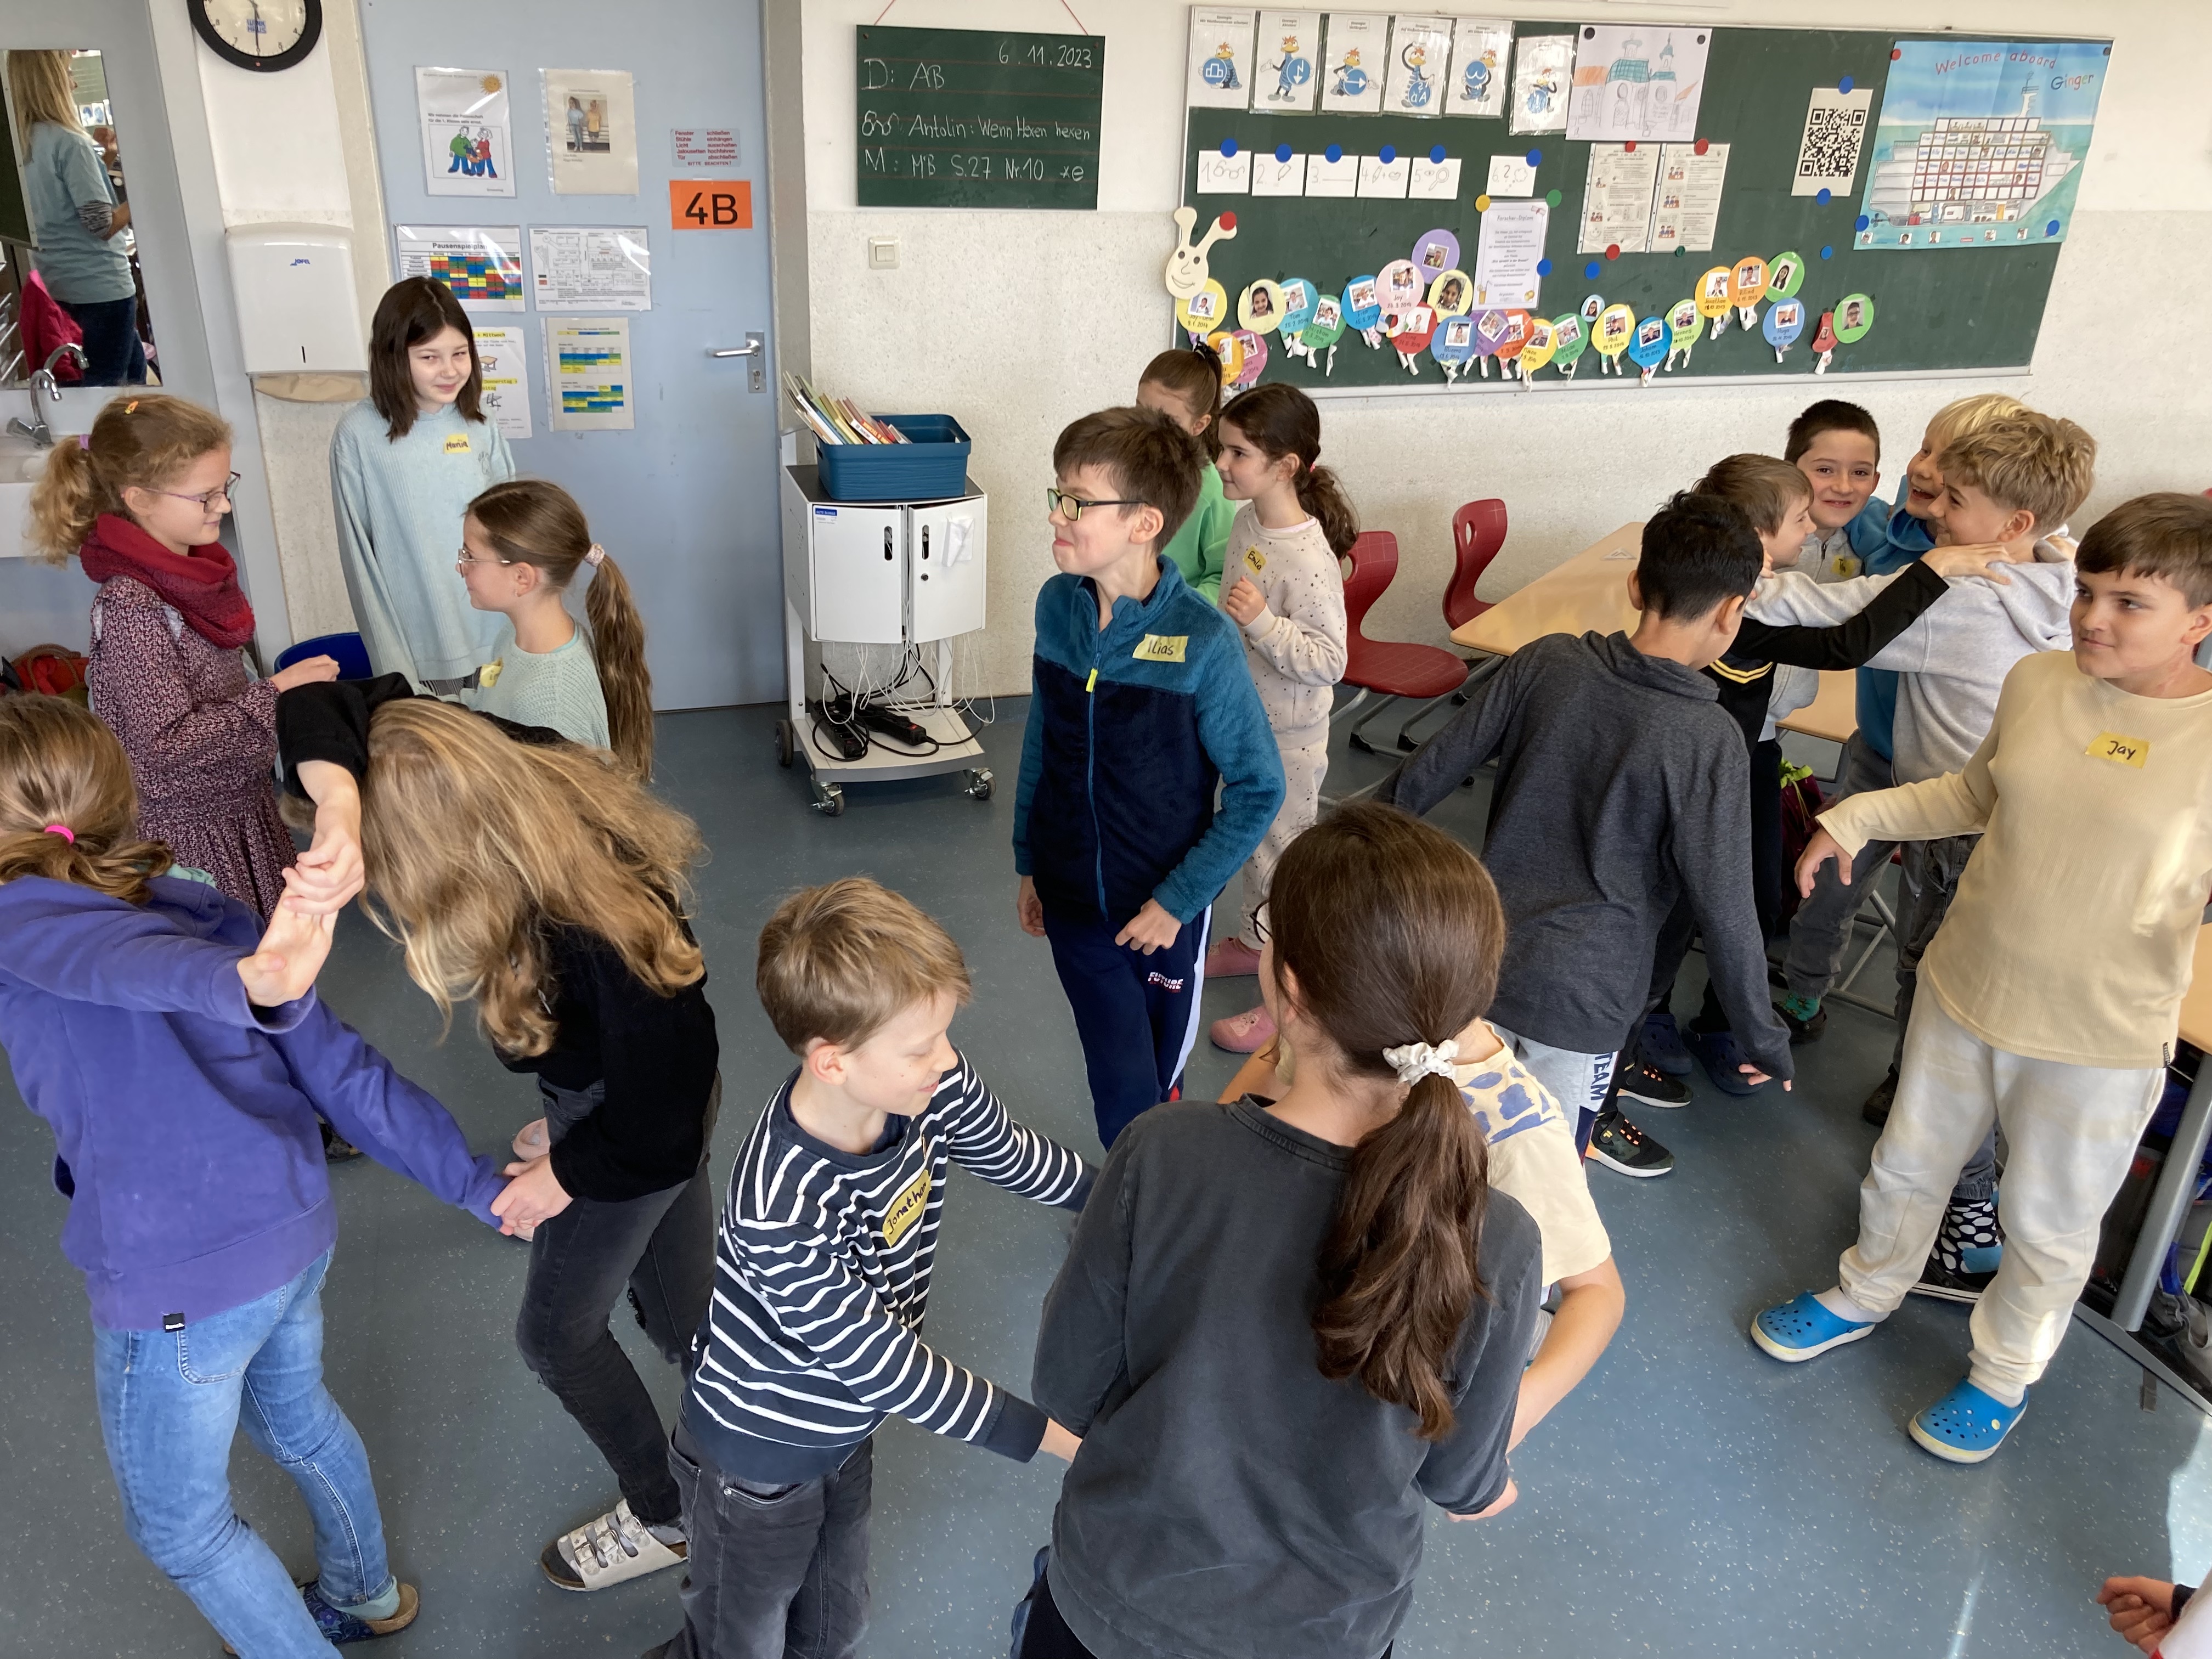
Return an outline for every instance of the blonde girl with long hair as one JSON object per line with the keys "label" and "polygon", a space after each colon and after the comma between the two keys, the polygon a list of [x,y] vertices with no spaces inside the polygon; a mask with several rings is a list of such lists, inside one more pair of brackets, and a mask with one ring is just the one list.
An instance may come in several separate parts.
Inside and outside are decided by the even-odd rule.
{"label": "blonde girl with long hair", "polygon": [[[471,1158],[463,1133],[438,1102],[402,1077],[313,994],[335,919],[279,905],[264,928],[248,906],[173,872],[168,848],[141,838],[131,769],[118,740],[91,713],[59,697],[0,697],[0,1036],[25,1103],[53,1128],[55,1185],[69,1203],[60,1246],[87,1280],[99,1420],[130,1538],[246,1659],[300,1659],[404,1628],[417,1616],[418,1595],[392,1575],[379,1504],[362,1439],[322,1382],[322,1290],[337,1226],[315,1122],[325,1113],[374,1158],[491,1225],[502,1182],[493,1159]],[[233,1506],[228,1468],[240,1431],[293,1479],[314,1520],[316,1577],[304,1588]]]}
{"label": "blonde girl with long hair", "polygon": [[306,901],[332,910],[366,882],[365,906],[380,927],[404,945],[408,973],[444,1012],[472,1000],[480,1029],[508,1069],[536,1074],[544,1115],[519,1133],[500,1215],[532,1240],[532,1261],[515,1335],[526,1361],[590,1437],[612,1467],[622,1496],[611,1510],[546,1545],[540,1566],[561,1589],[591,1591],[680,1562],[685,1554],[679,1492],[667,1468],[667,1434],[649,1393],[607,1326],[626,1287],[646,1334],[668,1364],[684,1365],[712,1292],[714,1200],[704,1163],[718,1098],[718,1044],[702,957],[685,918],[690,868],[702,851],[696,829],[611,757],[408,692],[398,677],[301,688],[279,705],[286,767],[317,805],[318,846],[301,864]]}
{"label": "blonde girl with long hair", "polygon": [[[638,776],[650,773],[653,734],[643,626],[623,573],[595,540],[581,508],[561,486],[534,478],[496,483],[469,502],[459,565],[472,606],[502,616],[506,624],[474,686],[463,694],[470,707],[520,724],[549,728],[577,743],[611,750]],[[588,566],[592,573],[584,597],[588,641],[564,602],[571,583]]]}
{"label": "blonde girl with long hair", "polygon": [[143,384],[147,368],[144,344],[137,331],[137,283],[122,234],[130,224],[131,207],[118,202],[100,149],[81,126],[67,50],[8,52],[7,71],[17,132],[26,207],[37,239],[36,269],[46,289],[82,331],[87,385]]}
{"label": "blonde girl with long hair", "polygon": [[31,495],[32,538],[39,557],[58,565],[74,556],[100,588],[93,602],[88,686],[94,711],[114,730],[129,757],[140,809],[139,834],[167,843],[181,863],[208,872],[222,891],[265,917],[272,912],[295,854],[272,790],[276,697],[286,688],[335,677],[335,660],[321,655],[256,681],[241,655],[256,623],[232,556],[218,538],[233,485],[230,428],[216,416],[185,400],[150,392],[109,402],[86,435],[58,443]]}

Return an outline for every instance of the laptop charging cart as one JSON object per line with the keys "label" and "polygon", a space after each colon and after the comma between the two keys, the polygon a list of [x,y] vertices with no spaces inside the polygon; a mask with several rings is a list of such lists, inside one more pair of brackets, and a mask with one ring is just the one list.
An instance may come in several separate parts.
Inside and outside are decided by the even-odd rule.
{"label": "laptop charging cart", "polygon": [[[989,799],[994,777],[951,694],[952,638],[985,625],[988,498],[967,479],[965,495],[926,501],[835,501],[823,493],[816,465],[787,465],[781,469],[787,713],[775,730],[779,764],[805,759],[817,811],[834,817],[844,810],[843,786],[961,772],[971,797]],[[886,705],[920,725],[938,746],[927,754],[909,753],[876,732],[865,756],[849,761],[814,732],[815,720],[806,703],[805,642],[933,648],[933,694]]]}

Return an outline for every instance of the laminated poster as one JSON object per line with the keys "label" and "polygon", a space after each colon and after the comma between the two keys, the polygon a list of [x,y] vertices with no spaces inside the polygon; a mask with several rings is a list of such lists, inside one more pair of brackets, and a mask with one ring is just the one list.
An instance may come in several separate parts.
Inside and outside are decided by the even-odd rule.
{"label": "laminated poster", "polygon": [[1591,146],[1577,246],[1581,252],[1641,252],[1646,249],[1661,154],[1660,147],[1640,143],[1632,151],[1623,143],[1602,143]]}
{"label": "laminated poster", "polygon": [[1500,20],[1465,17],[1456,19],[1453,36],[1452,57],[1444,105],[1445,114],[1495,118],[1505,114],[1508,88],[1507,74],[1512,37],[1512,24]]}
{"label": "laminated poster", "polygon": [[1431,116],[1442,114],[1455,20],[1447,15],[1400,14],[1392,18],[1390,53],[1384,107],[1390,113]]}
{"label": "laminated poster", "polygon": [[1318,72],[1322,42],[1322,13],[1311,10],[1278,10],[1260,12],[1257,38],[1254,50],[1255,72],[1253,108],[1276,113],[1310,113],[1314,110],[1321,83]]}
{"label": "laminated poster", "polygon": [[473,226],[444,225],[424,227],[393,226],[399,277],[428,276],[446,285],[465,308],[472,312],[520,312],[526,309],[526,290],[522,266],[522,231],[520,226]]}
{"label": "laminated poster", "polygon": [[1249,9],[1237,10],[1198,7],[1192,9],[1186,98],[1188,106],[1243,110],[1251,104],[1255,56],[1255,13]]}
{"label": "laminated poster", "polygon": [[642,311],[651,307],[649,245],[645,227],[592,227],[570,228],[532,228],[530,232],[532,264],[538,309],[550,307]]}
{"label": "laminated poster", "polygon": [[1729,152],[1728,143],[1709,143],[1701,155],[1691,143],[1662,145],[1649,251],[1666,254],[1680,249],[1706,252],[1712,248]]}
{"label": "laminated poster", "polygon": [[1325,112],[1375,113],[1382,109],[1387,59],[1389,17],[1382,14],[1330,13],[1328,19],[1322,70],[1322,107]]}
{"label": "laminated poster", "polygon": [[1792,184],[1793,197],[1817,196],[1824,188],[1835,195],[1846,194],[1856,173],[1866,133],[1873,88],[1860,87],[1846,93],[1835,88],[1816,88],[1812,90]]}
{"label": "laminated poster", "polygon": [[481,408],[499,432],[511,441],[532,437],[534,429],[527,380],[526,355],[523,331],[520,326],[474,325],[472,330],[482,374]]}
{"label": "laminated poster", "polygon": [[1513,70],[1510,129],[1513,134],[1540,134],[1564,131],[1568,121],[1568,96],[1575,56],[1575,37],[1570,33],[1522,36],[1516,45]]}
{"label": "laminated poster", "polygon": [[637,135],[635,117],[632,76],[623,71],[547,69],[543,71],[552,187],[557,194],[636,195],[638,191]]}
{"label": "laminated poster", "polygon": [[1550,208],[1546,200],[1494,202],[1481,217],[1474,275],[1476,305],[1534,308],[1538,303],[1541,281],[1537,267],[1543,259]]}
{"label": "laminated poster", "polygon": [[427,193],[434,196],[514,198],[514,194],[508,75],[503,70],[418,67],[415,72]]}
{"label": "laminated poster", "polygon": [[1578,30],[1567,135],[1573,139],[1595,141],[1652,140],[1687,142],[1694,138],[1711,35],[1709,27],[1640,21],[1617,25],[1586,25]]}
{"label": "laminated poster", "polygon": [[550,426],[556,430],[628,430],[635,428],[635,392],[629,318],[547,317],[544,319],[549,378]]}

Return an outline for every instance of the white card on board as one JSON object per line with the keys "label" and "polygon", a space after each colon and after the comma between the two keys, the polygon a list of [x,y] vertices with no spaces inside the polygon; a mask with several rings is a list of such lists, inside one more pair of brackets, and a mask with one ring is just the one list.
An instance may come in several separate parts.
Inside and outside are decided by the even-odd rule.
{"label": "white card on board", "polygon": [[1492,197],[1530,197],[1534,193],[1536,169],[1528,162],[1525,154],[1492,155],[1489,159],[1486,191]]}
{"label": "white card on board", "polygon": [[1409,157],[1400,155],[1387,162],[1378,156],[1359,157],[1358,195],[1363,198],[1403,198],[1407,195],[1410,179],[1411,161]]}
{"label": "white card on board", "polygon": [[1308,157],[1295,154],[1286,161],[1279,160],[1271,153],[1255,156],[1252,167],[1250,193],[1255,196],[1297,197],[1305,194],[1305,179]]}
{"label": "white card on board", "polygon": [[1243,109],[1249,106],[1254,60],[1255,11],[1194,7],[1189,16],[1191,30],[1185,102],[1193,106]]}
{"label": "white card on board", "polygon": [[1407,195],[1412,199],[1457,200],[1462,164],[1459,158],[1449,157],[1439,163],[1422,155],[1413,160]]}
{"label": "white card on board", "polygon": [[1331,13],[1328,21],[1321,100],[1324,112],[1374,113],[1381,110],[1384,88],[1389,19],[1386,14]]}
{"label": "white card on board", "polygon": [[1316,10],[1274,10],[1260,12],[1254,57],[1253,109],[1270,112],[1312,113],[1320,87],[1322,13]]}
{"label": "white card on board", "polygon": [[1307,156],[1304,193],[1308,197],[1350,198],[1358,193],[1360,158],[1348,154],[1332,162],[1324,153]]}
{"label": "white card on board", "polygon": [[1241,149],[1232,156],[1224,156],[1218,148],[1200,151],[1197,160],[1196,194],[1244,194],[1249,192],[1253,163],[1252,152]]}

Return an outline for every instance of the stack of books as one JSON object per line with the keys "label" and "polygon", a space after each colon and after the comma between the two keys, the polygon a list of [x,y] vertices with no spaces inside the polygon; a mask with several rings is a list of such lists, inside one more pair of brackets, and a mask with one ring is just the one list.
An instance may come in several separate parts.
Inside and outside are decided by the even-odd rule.
{"label": "stack of books", "polygon": [[821,444],[906,444],[911,441],[880,419],[863,412],[851,399],[826,398],[796,374],[787,371],[783,376],[784,387],[797,413]]}

